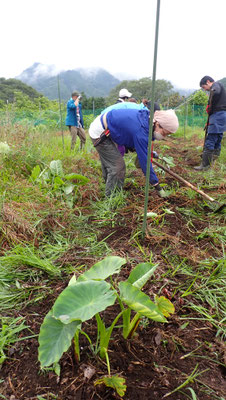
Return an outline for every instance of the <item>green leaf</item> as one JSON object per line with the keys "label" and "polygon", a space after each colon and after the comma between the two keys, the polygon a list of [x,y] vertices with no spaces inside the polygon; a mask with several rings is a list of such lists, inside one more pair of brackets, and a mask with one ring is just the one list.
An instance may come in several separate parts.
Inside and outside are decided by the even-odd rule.
{"label": "green leaf", "polygon": [[122,265],[126,263],[126,259],[116,256],[109,256],[100,261],[94,265],[87,271],[83,274],[79,276],[78,281],[95,280],[104,280],[110,276],[116,273],[119,273]]}
{"label": "green leaf", "polygon": [[58,176],[57,175],[54,179],[54,188],[57,189],[64,185],[65,184],[63,180]]}
{"label": "green leaf", "polygon": [[104,310],[109,306],[114,304],[116,297],[116,293],[110,290],[110,284],[104,281],[86,281],[84,282],[78,282],[75,284],[69,286],[60,294],[55,303],[53,307],[53,316],[58,319],[63,323],[66,324],[70,323],[74,320],[78,320],[85,321],[93,317],[95,314]]}
{"label": "green leaf", "polygon": [[176,213],[172,211],[167,208],[164,208],[163,211],[167,214],[174,214]]}
{"label": "green leaf", "polygon": [[168,299],[163,296],[159,296],[161,297],[156,296],[155,301],[156,304],[161,313],[166,317],[168,317],[175,312],[175,310],[174,306],[169,299]]}
{"label": "green leaf", "polygon": [[156,218],[154,217],[158,217],[158,214],[154,212],[148,212],[146,216],[147,216],[147,218],[151,217]]}
{"label": "green leaf", "polygon": [[76,331],[81,325],[81,321],[74,321],[69,324],[65,325],[61,321],[57,320],[53,317],[53,311],[51,310],[46,316],[41,326],[39,336],[39,354],[38,358],[41,364],[42,368],[50,365],[54,363],[58,362],[62,355],[69,348],[72,339]]}
{"label": "green leaf", "polygon": [[84,176],[79,174],[71,173],[72,174],[67,174],[63,177],[67,180],[74,180],[78,181],[75,183],[77,184],[83,185],[89,182],[90,180],[90,179]]}
{"label": "green leaf", "polygon": [[41,170],[39,165],[36,165],[32,170],[32,172],[30,178],[32,181],[32,182],[36,182],[34,181],[39,177]]}
{"label": "green leaf", "polygon": [[73,191],[75,186],[71,184],[69,185],[65,185],[63,188],[64,193],[67,195],[71,194]]}
{"label": "green leaf", "polygon": [[75,275],[73,275],[68,284],[68,286],[70,286],[76,284],[77,280]]}
{"label": "green leaf", "polygon": [[127,282],[131,283],[131,284],[139,289],[141,289],[145,284],[156,269],[158,265],[154,265],[150,263],[140,263],[134,268],[130,274],[129,279],[128,277]]}
{"label": "green leaf", "polygon": [[125,379],[118,376],[119,375],[115,375],[113,376],[106,376],[99,379],[94,382],[95,386],[96,385],[104,383],[105,385],[105,386],[113,388],[117,392],[120,397],[123,397],[126,391],[127,386],[125,384]]}
{"label": "green leaf", "polygon": [[164,160],[165,162],[168,166],[173,167],[175,166],[173,159],[174,158],[169,156],[167,157],[163,156],[162,158],[163,162]]}
{"label": "green leaf", "polygon": [[167,322],[162,313],[159,309],[156,304],[153,303],[147,295],[128,282],[119,282],[119,288],[121,295],[122,301],[126,303],[131,309],[137,312],[141,315],[153,320],[160,322]]}
{"label": "green leaf", "polygon": [[189,390],[190,390],[190,391],[192,395],[192,399],[194,400],[198,400],[194,391],[191,387],[186,388]]}
{"label": "green leaf", "polygon": [[61,160],[54,160],[50,162],[50,168],[52,175],[62,177],[64,176],[62,164]]}

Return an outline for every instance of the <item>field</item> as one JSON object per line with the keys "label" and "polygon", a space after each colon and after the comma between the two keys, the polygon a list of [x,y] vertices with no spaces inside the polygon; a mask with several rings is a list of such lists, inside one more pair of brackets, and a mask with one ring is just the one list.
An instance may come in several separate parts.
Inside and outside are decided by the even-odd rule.
{"label": "field", "polygon": [[[23,125],[10,124],[0,127],[0,141],[9,143],[10,152],[0,147],[1,200],[0,251],[0,296],[1,318],[0,347],[0,398],[10,400],[89,400],[93,399],[162,400],[225,400],[226,387],[225,380],[226,349],[225,340],[225,208],[217,209],[225,200],[225,149],[210,171],[195,172],[193,166],[199,164],[203,141],[203,131],[199,128],[179,129],[178,133],[155,145],[155,150],[170,163],[174,163],[172,170],[218,201],[210,203],[197,193],[155,167],[161,183],[170,195],[167,199],[159,199],[151,186],[149,192],[147,230],[142,235],[145,178],[140,170],[134,167],[135,153],[128,153],[125,157],[127,170],[124,190],[109,199],[105,199],[99,157],[88,138],[84,152],[79,150],[78,141],[74,152],[70,152],[70,139],[69,134],[39,129],[32,129]],[[143,263],[151,265],[154,271],[141,290],[153,301],[160,296],[171,302],[176,310],[166,317],[167,323],[159,322],[140,315],[134,336],[125,338],[122,333],[122,318],[118,319],[112,332],[106,357],[100,357],[97,334],[98,318],[92,317],[84,321],[79,340],[80,358],[72,345],[64,352],[59,362],[42,369],[38,360],[38,337],[43,320],[73,276],[78,278],[98,262],[110,256],[122,257],[125,261],[119,270],[106,279],[116,290],[122,281],[126,281],[136,266]],[[116,302],[98,313],[106,327],[110,326],[120,311],[120,303]]]}

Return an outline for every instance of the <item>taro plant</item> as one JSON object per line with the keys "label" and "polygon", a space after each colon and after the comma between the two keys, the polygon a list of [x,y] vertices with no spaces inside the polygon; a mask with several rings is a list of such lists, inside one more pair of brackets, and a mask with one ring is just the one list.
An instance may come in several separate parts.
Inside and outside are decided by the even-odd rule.
{"label": "taro plant", "polygon": [[54,160],[50,162],[49,168],[47,167],[41,171],[40,165],[36,165],[33,169],[31,174],[30,179],[33,183],[39,183],[41,187],[49,188],[51,192],[54,196],[59,197],[66,199],[68,206],[72,207],[79,188],[79,186],[87,184],[89,181],[89,179],[79,174],[72,173],[68,174],[64,174],[61,160]]}
{"label": "taro plant", "polygon": [[[117,283],[113,281],[112,275],[119,273],[121,268],[126,262],[124,258],[113,256],[109,256],[94,265],[77,279],[74,275],[70,281],[68,287],[59,295],[52,308],[45,318],[41,327],[39,337],[39,359],[42,368],[47,367],[58,362],[65,351],[67,351],[73,338],[75,355],[78,362],[80,358],[79,349],[79,334],[83,334],[88,340],[92,349],[103,358],[105,358],[107,363],[109,376],[110,376],[110,365],[108,357],[108,348],[112,333],[119,319],[122,318],[122,332],[125,339],[132,337],[138,326],[140,321],[143,316],[158,322],[167,322],[166,318],[174,311],[174,306],[169,300],[162,296],[156,297],[155,302],[151,301],[148,295],[141,291],[142,288],[158,266],[151,263],[140,263],[133,269],[127,280]],[[103,311],[114,304],[117,300],[121,310],[116,316],[111,325],[106,327],[103,319],[100,314]],[[82,324],[95,316],[97,323],[97,337],[96,344],[94,347],[87,332],[83,331]],[[110,278],[110,282],[106,282],[106,278]],[[131,317],[132,310],[136,314]]]}
{"label": "taro plant", "polygon": [[[48,366],[59,360],[64,352],[69,348],[73,337],[78,344],[78,334],[83,332],[81,324],[95,316],[98,328],[98,344],[96,352],[100,353],[100,356],[104,358],[106,353],[113,329],[121,316],[123,323],[123,334],[124,338],[132,337],[138,325],[138,321],[144,316],[155,321],[162,322],[167,322],[166,317],[174,312],[174,306],[169,300],[162,296],[155,298],[155,302],[151,301],[148,295],[140,290],[158,267],[151,263],[139,263],[132,271],[127,281],[119,282],[117,286],[112,279],[112,275],[120,272],[122,265],[126,263],[125,259],[115,256],[109,256],[94,265],[77,279],[73,276],[68,285],[58,297],[53,306],[45,318],[41,327],[39,337],[39,359],[42,367]],[[104,322],[99,313],[115,303],[117,299],[122,311],[116,316],[110,327],[106,328]],[[132,309],[136,313],[131,320],[131,313]],[[110,277],[111,283],[105,281]],[[78,359],[79,355],[77,351]]]}

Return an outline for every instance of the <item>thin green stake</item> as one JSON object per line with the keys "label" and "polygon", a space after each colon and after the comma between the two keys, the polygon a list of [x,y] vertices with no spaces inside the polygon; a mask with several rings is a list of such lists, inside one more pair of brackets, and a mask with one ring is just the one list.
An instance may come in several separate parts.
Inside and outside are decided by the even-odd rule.
{"label": "thin green stake", "polygon": [[151,145],[153,138],[153,123],[154,109],[155,89],[156,71],[157,59],[158,37],[159,26],[160,4],[160,0],[157,0],[156,22],[155,37],[154,57],[153,64],[152,86],[151,106],[150,115],[149,131],[148,148],[147,164],[146,173],[145,194],[144,213],[144,217],[142,229],[142,236],[144,237],[146,229],[147,221],[147,212],[148,200],[149,188],[150,168],[151,146]]}
{"label": "thin green stake", "polygon": [[61,129],[62,139],[63,147],[63,151],[64,149],[64,133],[63,128],[62,117],[61,102],[60,88],[60,84],[59,75],[58,76],[58,91],[59,105],[60,115]]}

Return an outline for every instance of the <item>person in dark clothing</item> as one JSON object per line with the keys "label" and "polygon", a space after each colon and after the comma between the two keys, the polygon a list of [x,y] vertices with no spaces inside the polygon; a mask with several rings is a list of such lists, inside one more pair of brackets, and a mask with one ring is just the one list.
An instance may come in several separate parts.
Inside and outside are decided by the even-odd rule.
{"label": "person in dark clothing", "polygon": [[[151,107],[151,103],[148,99],[144,98],[143,100],[142,98],[142,102],[146,108],[147,107],[150,111]],[[156,110],[160,110],[160,107],[158,103],[156,102],[154,102],[154,113]]]}
{"label": "person in dark clothing", "polygon": [[[103,176],[106,184],[105,192],[107,196],[111,195],[115,188],[122,188],[124,183],[125,175],[125,162],[116,145],[122,145],[130,148],[134,148],[137,154],[142,172],[146,175],[148,149],[149,127],[150,112],[146,109],[132,108],[122,108],[120,109],[113,109],[97,117],[91,124],[89,129],[89,133],[95,147],[99,154],[101,162]],[[156,111],[153,121],[153,130],[155,139],[160,140],[170,133],[175,133],[179,125],[177,117],[173,110]],[[155,188],[160,197],[166,197],[166,193],[161,187],[151,164],[150,166],[150,182]]]}
{"label": "person in dark clothing", "polygon": [[223,134],[226,129],[226,92],[222,84],[217,81],[215,83],[214,79],[209,76],[204,76],[200,82],[200,87],[205,90],[210,92],[209,97],[208,104],[206,110],[208,114],[208,120],[206,128],[206,135],[205,139],[201,165],[194,167],[194,169],[199,171],[206,170],[210,167],[211,163],[220,155],[221,149],[221,143],[223,136]]}
{"label": "person in dark clothing", "polygon": [[73,150],[76,142],[77,136],[79,136],[80,140],[80,148],[81,150],[84,146],[86,141],[86,136],[85,132],[83,128],[83,122],[82,107],[80,101],[79,103],[80,96],[78,92],[74,91],[72,94],[71,98],[67,103],[67,112],[65,124],[69,127],[69,129],[71,136],[71,150]]}

